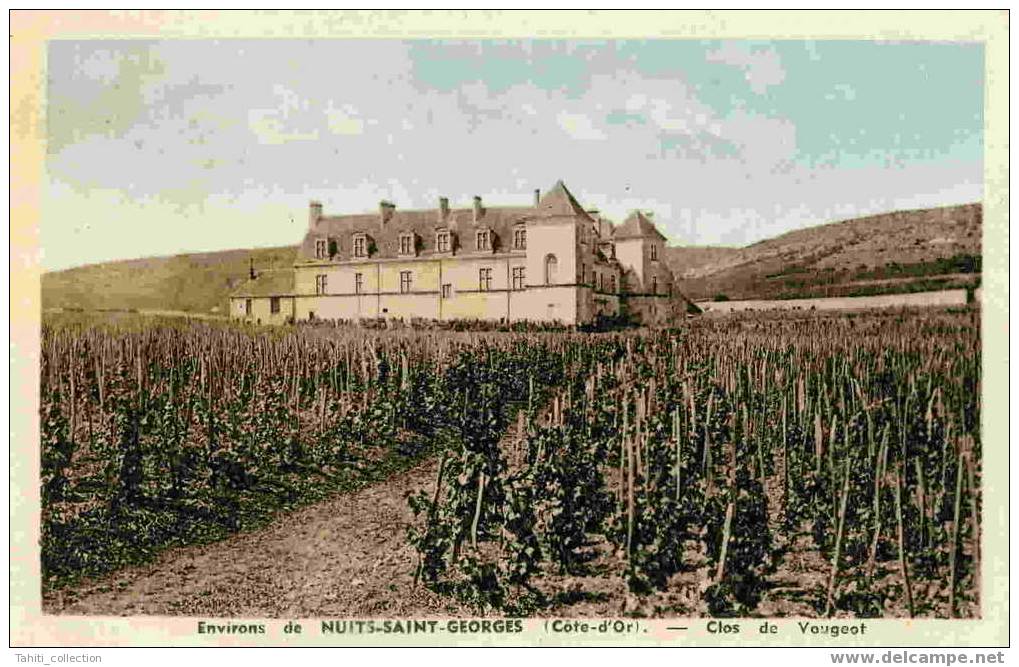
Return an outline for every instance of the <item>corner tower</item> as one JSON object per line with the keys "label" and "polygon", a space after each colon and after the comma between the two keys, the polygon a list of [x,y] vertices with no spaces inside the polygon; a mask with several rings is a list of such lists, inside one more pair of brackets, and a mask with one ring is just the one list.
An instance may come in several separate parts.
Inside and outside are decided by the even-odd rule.
{"label": "corner tower", "polygon": [[664,251],[666,240],[647,216],[639,211],[634,211],[617,229],[614,236],[616,256],[625,270],[632,270],[638,284],[626,286],[628,292],[639,294],[669,293],[662,290],[671,286],[672,276],[664,262]]}

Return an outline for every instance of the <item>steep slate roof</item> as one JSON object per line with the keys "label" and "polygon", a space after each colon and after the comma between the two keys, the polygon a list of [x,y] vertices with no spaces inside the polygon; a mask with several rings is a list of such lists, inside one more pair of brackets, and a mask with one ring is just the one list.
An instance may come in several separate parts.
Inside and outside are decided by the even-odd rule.
{"label": "steep slate roof", "polygon": [[558,180],[540,199],[537,208],[539,212],[548,215],[556,215],[579,216],[586,219],[592,219],[565,186],[562,180]]}
{"label": "steep slate roof", "polygon": [[616,240],[650,237],[656,237],[662,240],[666,240],[664,236],[660,233],[652,222],[641,211],[634,211],[620,226],[616,228],[613,238]]}
{"label": "steep slate roof", "polygon": [[231,293],[231,297],[255,297],[286,296],[294,294],[294,269],[281,269],[279,270],[268,270],[257,272],[255,278],[247,280]]}
{"label": "steep slate roof", "polygon": [[[508,252],[512,247],[514,226],[527,220],[550,215],[561,215],[589,217],[562,182],[558,181],[539,201],[537,207],[529,206],[489,207],[482,204],[481,216],[475,225],[473,208],[450,208],[445,222],[441,221],[438,208],[419,210],[402,210],[394,208],[389,219],[383,225],[379,212],[334,216],[322,216],[306,235],[298,251],[297,261],[345,261],[354,259],[352,234],[363,231],[374,243],[376,251],[371,254],[371,259],[399,257],[399,238],[401,233],[411,231],[417,236],[418,256],[426,256],[436,251],[436,230],[447,226],[458,235],[458,248],[464,253],[475,252],[475,231],[488,228],[495,233],[494,248],[496,254]],[[334,239],[337,245],[337,254],[324,260],[315,258],[315,241],[321,238]]]}
{"label": "steep slate roof", "polygon": [[315,261],[315,240],[323,237],[335,239],[338,252],[331,258],[334,262],[353,259],[352,234],[363,231],[376,247],[371,259],[399,257],[399,238],[401,233],[412,232],[417,236],[418,255],[426,255],[435,252],[437,230],[446,226],[458,234],[459,247],[465,252],[474,251],[475,231],[488,228],[495,233],[495,253],[505,252],[511,247],[513,225],[535,215],[534,207],[483,207],[482,214],[476,225],[473,220],[473,208],[450,209],[445,222],[440,221],[438,209],[422,210],[394,210],[390,219],[383,224],[379,213],[341,216],[323,216],[307,234],[299,250],[298,259]]}

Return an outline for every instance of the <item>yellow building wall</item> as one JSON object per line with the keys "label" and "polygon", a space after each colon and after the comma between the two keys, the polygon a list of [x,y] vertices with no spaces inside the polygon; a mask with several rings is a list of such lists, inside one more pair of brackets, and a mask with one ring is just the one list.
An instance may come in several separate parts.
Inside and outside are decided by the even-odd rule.
{"label": "yellow building wall", "polygon": [[501,292],[462,292],[455,294],[452,298],[443,300],[442,307],[442,319],[473,319],[502,320],[507,317],[510,292],[503,291]]}
{"label": "yellow building wall", "polygon": [[[242,320],[257,324],[271,324],[276,325],[286,323],[292,316],[294,312],[294,302],[292,297],[280,297],[280,307],[278,313],[271,313],[271,297],[231,297],[230,314],[231,319]],[[246,312],[246,302],[249,298],[252,305],[250,317]]]}
{"label": "yellow building wall", "polygon": [[578,290],[574,287],[560,286],[562,287],[533,287],[524,292],[519,293],[519,299],[514,300],[514,320],[524,319],[534,321],[556,321],[570,325],[578,323]]}
{"label": "yellow building wall", "polygon": [[[511,293],[513,268],[527,266],[526,257],[522,254],[457,256],[442,259],[426,258],[339,265],[297,266],[295,281],[297,296],[296,317],[300,320],[308,319],[312,311],[317,319],[351,319],[380,317],[442,319],[518,319],[522,316],[513,315],[517,292]],[[491,269],[491,280],[487,291],[481,291],[480,269]],[[327,294],[315,295],[317,275],[327,276]],[[404,270],[411,273],[410,293],[402,293],[400,275]],[[355,294],[355,276],[358,272],[363,275],[362,294]],[[441,299],[441,287],[444,283],[452,286],[450,298]],[[530,281],[525,275],[525,285]]]}
{"label": "yellow building wall", "polygon": [[527,267],[528,284],[532,286],[545,286],[545,267],[546,257],[550,254],[555,255],[557,260],[556,285],[571,285],[576,283],[578,274],[577,255],[578,244],[576,223],[573,218],[563,218],[529,223],[527,229],[528,238]]}
{"label": "yellow building wall", "polygon": [[346,295],[302,296],[296,297],[296,304],[295,311],[297,320],[308,320],[312,311],[317,319],[340,319],[345,320],[376,317],[378,300],[377,295]]}

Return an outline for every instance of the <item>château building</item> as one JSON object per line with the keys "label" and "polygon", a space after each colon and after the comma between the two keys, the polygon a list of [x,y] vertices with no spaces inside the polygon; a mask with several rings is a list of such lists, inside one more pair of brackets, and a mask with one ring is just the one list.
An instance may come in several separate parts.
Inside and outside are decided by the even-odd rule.
{"label": "ch\u00e2teau building", "polygon": [[477,196],[469,208],[451,208],[447,198],[440,197],[435,210],[402,210],[384,200],[376,213],[332,216],[323,214],[321,203],[310,203],[308,228],[292,270],[257,272],[231,295],[231,317],[266,323],[322,319],[393,318],[439,320],[468,319],[551,322],[573,325],[595,322],[599,317],[626,315],[644,324],[664,324],[683,317],[692,305],[677,289],[675,278],[664,262],[665,238],[645,214],[635,211],[619,226],[580,205],[561,180],[543,195],[536,190],[533,206],[489,206]]}

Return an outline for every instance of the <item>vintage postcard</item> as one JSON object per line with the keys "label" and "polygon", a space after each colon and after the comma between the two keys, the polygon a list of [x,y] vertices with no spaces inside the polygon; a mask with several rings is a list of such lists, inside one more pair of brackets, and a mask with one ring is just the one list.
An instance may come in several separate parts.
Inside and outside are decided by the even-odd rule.
{"label": "vintage postcard", "polygon": [[806,646],[831,648],[1001,647],[1008,644],[1008,12],[17,12],[12,12],[11,383],[11,646]]}

